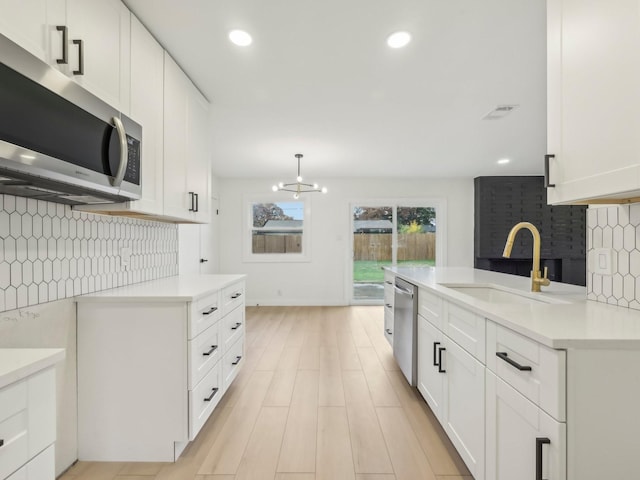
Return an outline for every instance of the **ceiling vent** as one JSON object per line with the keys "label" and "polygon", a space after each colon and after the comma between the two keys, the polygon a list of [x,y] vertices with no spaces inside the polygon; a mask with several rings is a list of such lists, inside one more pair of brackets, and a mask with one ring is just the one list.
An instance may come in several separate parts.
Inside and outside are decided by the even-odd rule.
{"label": "ceiling vent", "polygon": [[510,113],[519,106],[517,105],[499,105],[481,118],[484,120],[495,120],[500,119],[504,117]]}

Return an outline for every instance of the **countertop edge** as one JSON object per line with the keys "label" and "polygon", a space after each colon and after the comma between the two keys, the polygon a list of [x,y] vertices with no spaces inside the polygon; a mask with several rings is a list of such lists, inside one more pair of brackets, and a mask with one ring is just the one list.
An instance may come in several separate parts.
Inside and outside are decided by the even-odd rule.
{"label": "countertop edge", "polygon": [[42,354],[43,356],[23,362],[10,371],[0,374],[0,389],[17,382],[38,372],[53,366],[57,363],[61,361],[66,357],[66,350],[62,348],[0,348],[1,351],[11,354],[14,350],[16,354],[31,351],[35,354]]}
{"label": "countertop edge", "polygon": [[[180,275],[162,278],[101,291],[77,296],[72,299],[77,303],[134,303],[152,300],[161,303],[170,303],[196,301],[208,295],[213,291],[217,291],[246,279],[246,274],[203,274],[201,275]],[[184,288],[184,292],[173,293],[168,295],[160,293],[149,293],[143,291],[156,285],[160,286],[172,283],[171,289],[181,290],[180,282],[192,282],[196,279],[214,281],[215,284],[194,288]]]}

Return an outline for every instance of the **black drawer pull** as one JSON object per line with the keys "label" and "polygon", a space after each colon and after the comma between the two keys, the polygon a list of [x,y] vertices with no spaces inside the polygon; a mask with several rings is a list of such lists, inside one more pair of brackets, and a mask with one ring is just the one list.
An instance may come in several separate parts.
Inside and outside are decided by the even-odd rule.
{"label": "black drawer pull", "polygon": [[78,69],[72,71],[73,75],[84,75],[84,47],[83,40],[75,39],[71,41],[73,44],[78,46]]}
{"label": "black drawer pull", "polygon": [[239,293],[234,293],[236,294],[231,295],[231,299],[235,299],[240,297],[243,294]]}
{"label": "black drawer pull", "polygon": [[68,28],[65,26],[56,26],[56,30],[62,32],[62,58],[56,59],[57,64],[68,64]]}
{"label": "black drawer pull", "polygon": [[439,366],[439,365],[437,357],[437,346],[440,345],[440,342],[433,342],[433,366]]}
{"label": "black drawer pull", "polygon": [[390,329],[386,329],[386,333],[390,335],[392,335],[392,331]]}
{"label": "black drawer pull", "polygon": [[231,327],[232,330],[235,330],[239,328],[242,324],[243,323],[237,322],[236,322],[235,326]]}
{"label": "black drawer pull", "polygon": [[550,438],[540,437],[536,439],[536,473],[535,480],[543,480],[542,474],[543,466],[543,452],[542,448],[544,444],[550,444]]}
{"label": "black drawer pull", "polygon": [[218,347],[217,345],[212,345],[210,350],[206,352],[203,352],[203,356],[208,356],[212,354]]}
{"label": "black drawer pull", "polygon": [[212,388],[212,392],[210,396],[204,398],[204,401],[211,401],[213,398],[217,393],[219,389],[217,387],[213,387],[215,388]]}
{"label": "black drawer pull", "polygon": [[236,361],[231,363],[233,365],[237,365],[240,361],[242,357],[243,356],[237,356],[236,359]]}
{"label": "black drawer pull", "polygon": [[393,308],[393,305],[388,303],[384,305],[388,308]]}
{"label": "black drawer pull", "polygon": [[216,311],[219,308],[215,307],[211,307],[208,311],[202,313],[202,315],[209,315]]}
{"label": "black drawer pull", "polygon": [[529,366],[525,366],[521,365],[508,357],[508,354],[505,352],[496,352],[496,356],[498,357],[519,370],[520,371],[530,371],[533,369]]}
{"label": "black drawer pull", "polygon": [[1,448],[4,444],[4,439],[0,439],[0,446]]}
{"label": "black drawer pull", "polygon": [[446,373],[446,371],[443,367],[442,369],[442,352],[447,350],[445,349],[447,348],[441,347],[438,350],[438,372],[441,373]]}
{"label": "black drawer pull", "polygon": [[189,196],[190,196],[191,206],[187,211],[194,212],[196,211],[195,202],[195,192],[188,192]]}
{"label": "black drawer pull", "polygon": [[393,282],[389,281],[385,281],[386,284],[393,285]]}

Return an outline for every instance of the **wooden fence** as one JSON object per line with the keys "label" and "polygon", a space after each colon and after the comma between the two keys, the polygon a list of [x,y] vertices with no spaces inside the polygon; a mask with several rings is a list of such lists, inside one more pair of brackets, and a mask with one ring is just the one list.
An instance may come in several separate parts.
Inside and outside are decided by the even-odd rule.
{"label": "wooden fence", "polygon": [[[392,234],[384,234],[355,233],[354,238],[354,260],[373,261],[392,261]],[[413,233],[411,234],[398,234],[397,261],[435,259],[435,233]],[[266,235],[252,235],[252,250],[253,254],[301,253],[302,234],[266,234]]]}
{"label": "wooden fence", "polygon": [[[354,236],[354,260],[373,261],[392,261],[392,234],[379,234],[357,233]],[[435,233],[412,233],[408,234],[398,234],[397,261],[435,259],[435,244],[436,237]]]}
{"label": "wooden fence", "polygon": [[301,253],[302,249],[301,245],[302,241],[302,234],[267,234],[263,235],[252,235],[252,252],[255,254],[288,253]]}

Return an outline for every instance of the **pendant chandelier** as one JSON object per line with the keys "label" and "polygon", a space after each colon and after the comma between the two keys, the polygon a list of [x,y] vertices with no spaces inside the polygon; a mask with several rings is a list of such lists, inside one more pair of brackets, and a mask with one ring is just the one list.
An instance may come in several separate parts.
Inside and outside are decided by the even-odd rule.
{"label": "pendant chandelier", "polygon": [[275,192],[280,191],[293,192],[294,199],[298,199],[301,193],[319,192],[323,193],[327,193],[327,187],[321,187],[316,183],[311,184],[309,183],[303,183],[303,179],[300,172],[300,159],[304,156],[298,153],[294,155],[297,159],[297,174],[296,181],[291,183],[285,183],[281,182],[276,185],[273,185],[272,190]]}

